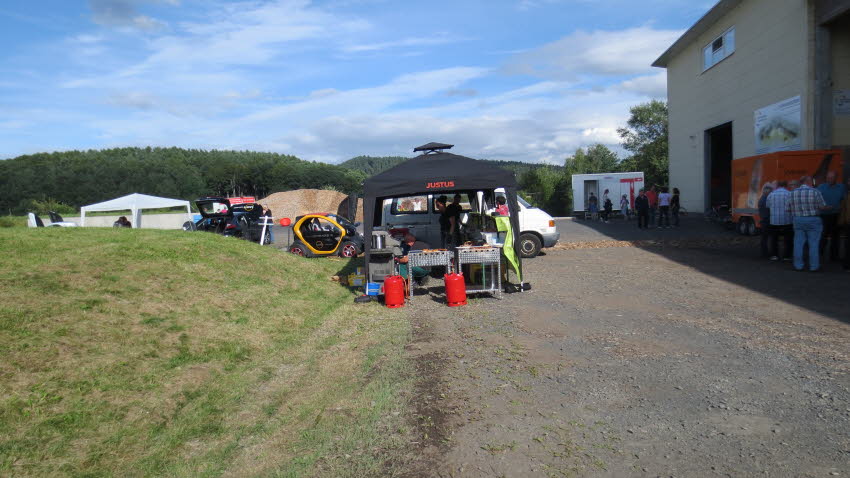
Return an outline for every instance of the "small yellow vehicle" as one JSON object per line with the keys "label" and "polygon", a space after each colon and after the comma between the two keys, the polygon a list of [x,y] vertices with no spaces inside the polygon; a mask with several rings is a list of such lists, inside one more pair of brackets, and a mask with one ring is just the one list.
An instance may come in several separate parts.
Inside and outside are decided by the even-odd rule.
{"label": "small yellow vehicle", "polygon": [[364,251],[364,238],[357,230],[358,223],[353,223],[343,217],[329,213],[315,213],[296,217],[295,221],[292,227],[295,239],[289,248],[289,252],[304,257],[321,257],[333,255],[350,258],[355,257]]}

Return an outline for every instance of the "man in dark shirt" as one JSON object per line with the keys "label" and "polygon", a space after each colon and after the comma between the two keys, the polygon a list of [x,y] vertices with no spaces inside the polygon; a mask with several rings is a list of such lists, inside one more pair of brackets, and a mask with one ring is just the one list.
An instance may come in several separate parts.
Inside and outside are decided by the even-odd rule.
{"label": "man in dark shirt", "polygon": [[638,222],[637,220],[639,230],[648,228],[648,221],[650,209],[650,203],[645,190],[641,189],[638,197],[635,198],[635,211],[637,215]]}
{"label": "man in dark shirt", "polygon": [[460,217],[462,213],[462,206],[460,205],[461,195],[459,194],[455,194],[452,203],[445,207],[444,215],[448,220],[449,227],[447,244],[450,245],[456,246],[460,245]]}

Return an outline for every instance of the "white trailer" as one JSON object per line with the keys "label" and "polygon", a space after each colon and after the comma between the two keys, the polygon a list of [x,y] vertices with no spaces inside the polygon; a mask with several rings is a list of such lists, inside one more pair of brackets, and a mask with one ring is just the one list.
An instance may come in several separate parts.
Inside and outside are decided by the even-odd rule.
{"label": "white trailer", "polygon": [[588,200],[591,192],[598,198],[598,204],[600,211],[603,207],[602,196],[607,188],[615,211],[620,210],[620,200],[624,193],[629,200],[629,209],[634,209],[634,199],[638,194],[640,189],[644,187],[644,172],[626,172],[624,173],[612,173],[580,174],[572,175],[573,205],[574,214],[587,211]]}

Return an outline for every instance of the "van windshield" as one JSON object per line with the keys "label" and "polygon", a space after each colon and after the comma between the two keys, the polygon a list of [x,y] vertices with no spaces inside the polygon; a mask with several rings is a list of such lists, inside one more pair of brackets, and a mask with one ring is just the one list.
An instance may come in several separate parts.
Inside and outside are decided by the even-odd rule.
{"label": "van windshield", "polygon": [[532,208],[534,207],[521,197],[518,194],[517,196],[517,200],[523,207],[528,208]]}

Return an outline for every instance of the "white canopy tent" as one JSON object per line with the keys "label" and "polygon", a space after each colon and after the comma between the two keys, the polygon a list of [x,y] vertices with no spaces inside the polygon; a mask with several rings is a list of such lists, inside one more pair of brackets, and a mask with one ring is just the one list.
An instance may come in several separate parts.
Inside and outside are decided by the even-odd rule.
{"label": "white canopy tent", "polygon": [[81,208],[81,226],[85,226],[86,212],[129,210],[131,211],[133,228],[137,228],[141,227],[141,211],[144,209],[153,209],[175,207],[186,207],[187,213],[191,215],[191,207],[189,201],[152,196],[136,193],[129,195],[98,203],[85,206]]}

